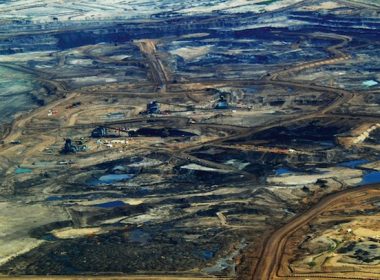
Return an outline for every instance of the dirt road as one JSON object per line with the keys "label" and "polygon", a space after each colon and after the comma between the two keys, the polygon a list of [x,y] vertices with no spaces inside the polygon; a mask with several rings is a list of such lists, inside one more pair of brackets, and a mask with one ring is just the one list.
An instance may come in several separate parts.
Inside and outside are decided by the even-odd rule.
{"label": "dirt road", "polygon": [[141,52],[144,54],[147,60],[150,67],[152,78],[155,84],[160,87],[160,91],[166,91],[166,86],[169,80],[169,76],[164,66],[157,53],[156,48],[156,42],[153,40],[138,40],[140,41],[136,41],[136,45],[140,48]]}
{"label": "dirt road", "polygon": [[[347,199],[356,199],[358,195],[367,195],[367,192],[374,189],[380,189],[380,184],[373,185],[367,185],[345,190],[328,196],[323,199],[317,204],[304,213],[297,216],[290,221],[284,226],[275,232],[264,242],[265,246],[261,253],[260,259],[252,275],[252,280],[262,280],[285,279],[291,279],[291,275],[285,276],[278,275],[278,270],[282,262],[282,256],[288,239],[293,233],[314,219],[323,212],[336,205],[340,201]],[[346,277],[342,276],[337,277],[340,279],[377,279],[375,278],[369,278],[366,276],[363,278],[354,278],[352,274]],[[327,275],[327,278],[322,279],[330,279]]]}

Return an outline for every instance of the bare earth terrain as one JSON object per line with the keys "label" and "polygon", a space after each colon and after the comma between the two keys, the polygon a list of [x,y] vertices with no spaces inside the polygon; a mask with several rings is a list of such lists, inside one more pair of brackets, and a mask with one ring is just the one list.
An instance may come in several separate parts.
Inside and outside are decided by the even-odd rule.
{"label": "bare earth terrain", "polygon": [[318,0],[306,1],[273,0],[269,1],[101,1],[0,1],[0,114],[0,176],[0,278],[62,279],[380,279],[380,76],[379,71],[380,5],[375,1]]}

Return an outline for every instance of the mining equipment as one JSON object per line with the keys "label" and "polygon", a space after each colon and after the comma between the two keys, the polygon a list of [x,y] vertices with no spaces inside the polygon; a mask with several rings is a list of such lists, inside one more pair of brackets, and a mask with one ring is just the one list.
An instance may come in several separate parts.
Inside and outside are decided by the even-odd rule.
{"label": "mining equipment", "polygon": [[75,103],[70,104],[72,105],[66,106],[66,109],[70,109],[78,107],[82,105],[82,103],[80,102],[73,102]]}
{"label": "mining equipment", "polygon": [[229,107],[228,103],[224,95],[221,94],[219,97],[219,99],[216,104],[215,107],[215,109],[228,109]]}
{"label": "mining equipment", "polygon": [[146,137],[160,137],[164,138],[171,137],[191,137],[198,136],[197,134],[190,132],[182,130],[165,127],[159,128],[145,127],[143,128],[139,128],[138,130],[134,131],[130,131],[130,137],[137,137],[141,136]]}
{"label": "mining equipment", "polygon": [[62,150],[61,151],[62,154],[68,154],[80,152],[85,151],[87,150],[87,146],[81,141],[77,141],[75,144],[71,139],[65,139],[65,144]]}
{"label": "mining equipment", "polygon": [[106,137],[108,134],[107,128],[105,127],[98,127],[94,129],[91,133],[91,137],[94,138],[99,138]]}
{"label": "mining equipment", "polygon": [[[126,128],[120,128],[105,126],[98,126],[100,127],[96,127],[91,133],[91,137],[94,138],[112,138],[117,137],[124,136],[128,137],[130,134],[130,130]],[[113,133],[110,131],[114,131],[114,133]]]}
{"label": "mining equipment", "polygon": [[152,101],[147,104],[147,108],[146,113],[149,114],[160,114],[160,106],[158,102],[156,101]]}

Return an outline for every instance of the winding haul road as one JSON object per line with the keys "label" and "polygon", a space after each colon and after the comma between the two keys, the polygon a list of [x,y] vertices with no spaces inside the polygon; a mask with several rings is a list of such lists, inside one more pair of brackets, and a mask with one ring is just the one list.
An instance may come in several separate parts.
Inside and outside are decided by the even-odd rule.
{"label": "winding haul road", "polygon": [[[307,279],[311,278],[326,279],[380,279],[378,278],[371,278],[367,276],[340,275],[301,275],[280,275],[279,270],[282,264],[282,258],[289,237],[295,232],[310,222],[322,213],[339,202],[345,199],[355,199],[355,195],[365,195],[367,191],[375,189],[380,189],[380,184],[360,186],[352,189],[347,189],[340,192],[329,195],[321,200],[307,211],[295,217],[284,226],[275,231],[272,235],[262,242],[263,246],[261,250],[258,262],[254,268],[251,280],[265,280],[288,279]],[[347,45],[352,39],[349,37],[336,34],[332,34],[318,33],[313,36],[321,38],[340,39],[341,42],[325,49],[334,57],[321,60],[308,62],[280,71],[271,74],[266,80],[285,85],[289,82],[289,85],[293,83],[278,79],[279,77],[319,66],[338,63],[351,58],[342,51],[340,49]],[[306,84],[305,88],[319,91],[324,90],[328,92],[337,94],[337,98],[319,112],[311,115],[312,118],[332,113],[333,110],[344,104],[356,95],[349,91],[321,86]],[[297,87],[302,87],[300,83],[295,83]],[[302,119],[302,115],[298,118]]]}
{"label": "winding haul road", "polygon": [[148,62],[153,82],[159,87],[161,92],[166,92],[166,86],[169,81],[169,77],[168,73],[159,57],[157,53],[156,46],[156,42],[153,40],[140,40],[135,42],[140,49],[141,53],[145,56]]}
{"label": "winding haul road", "polygon": [[[345,190],[337,193],[332,194],[324,198],[318,203],[304,213],[295,217],[284,226],[272,234],[263,244],[266,244],[262,250],[259,261],[253,273],[252,280],[263,280],[286,279],[290,279],[293,275],[282,276],[277,273],[282,263],[282,257],[287,241],[292,234],[300,228],[314,219],[323,212],[334,206],[340,201],[351,198],[356,200],[356,195],[366,195],[367,191],[380,189],[380,184],[375,184],[373,185],[367,185]],[[323,279],[337,278],[342,279],[377,279],[368,277],[362,278],[347,275],[347,277],[342,276],[336,277],[338,276],[324,277]],[[310,278],[314,276],[304,275],[305,278]]]}

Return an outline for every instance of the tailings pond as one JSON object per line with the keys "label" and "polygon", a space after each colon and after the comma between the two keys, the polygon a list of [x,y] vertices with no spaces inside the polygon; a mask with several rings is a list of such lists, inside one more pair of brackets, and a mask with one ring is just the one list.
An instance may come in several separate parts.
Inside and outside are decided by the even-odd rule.
{"label": "tailings pond", "polygon": [[15,114],[21,111],[26,111],[33,108],[37,106],[32,97],[31,92],[37,89],[38,85],[34,83],[31,76],[23,73],[11,70],[5,67],[0,67],[0,114],[2,117],[0,120],[0,124],[4,123],[8,123],[11,121]]}

